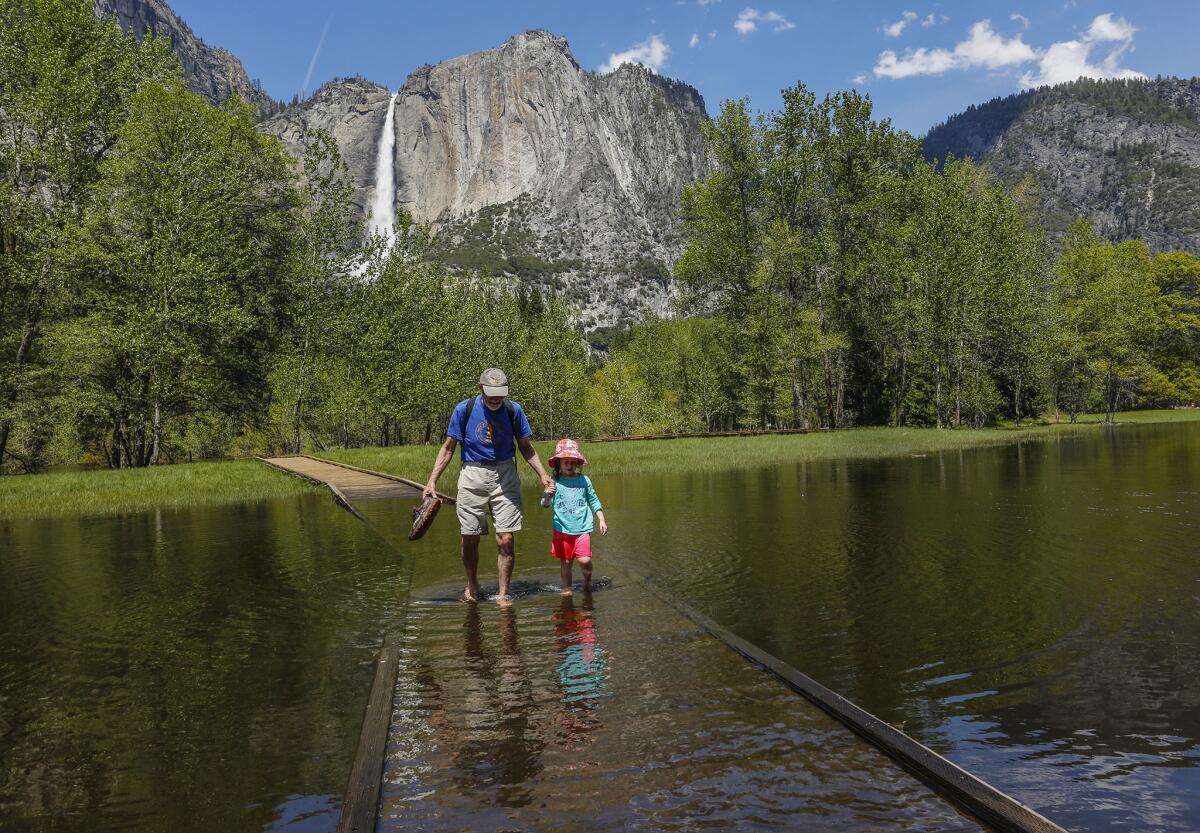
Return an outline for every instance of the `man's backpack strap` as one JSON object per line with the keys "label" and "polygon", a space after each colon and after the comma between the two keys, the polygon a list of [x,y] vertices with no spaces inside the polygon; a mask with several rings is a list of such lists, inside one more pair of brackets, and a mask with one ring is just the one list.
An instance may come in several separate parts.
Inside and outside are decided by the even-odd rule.
{"label": "man's backpack strap", "polygon": [[517,442],[515,420],[515,407],[512,401],[506,398],[505,404],[510,423],[510,430],[515,448]]}
{"label": "man's backpack strap", "polygon": [[467,436],[467,428],[471,414],[475,406],[478,397],[473,396],[467,401],[467,405],[462,416],[460,426],[460,434],[463,438],[464,444]]}

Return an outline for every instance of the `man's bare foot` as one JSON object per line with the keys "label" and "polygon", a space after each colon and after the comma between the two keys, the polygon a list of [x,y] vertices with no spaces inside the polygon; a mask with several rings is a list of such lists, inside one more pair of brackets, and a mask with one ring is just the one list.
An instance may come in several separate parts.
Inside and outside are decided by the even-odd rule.
{"label": "man's bare foot", "polygon": [[476,603],[478,600],[478,589],[473,590],[468,587],[464,589],[460,600],[467,603]]}
{"label": "man's bare foot", "polygon": [[508,595],[498,595],[493,597],[499,607],[510,607],[512,604],[512,597]]}
{"label": "man's bare foot", "polygon": [[573,588],[570,586],[565,586],[561,591],[561,596],[573,596]]}

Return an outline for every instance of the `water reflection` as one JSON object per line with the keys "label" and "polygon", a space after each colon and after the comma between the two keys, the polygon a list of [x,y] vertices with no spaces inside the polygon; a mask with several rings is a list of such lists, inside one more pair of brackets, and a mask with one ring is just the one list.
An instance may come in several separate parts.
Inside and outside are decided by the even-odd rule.
{"label": "water reflection", "polygon": [[700,474],[612,479],[605,502],[623,521],[608,539],[610,547],[639,554],[638,565],[737,634],[788,661],[1075,830],[1143,829],[1190,831],[1200,828],[1200,638],[1200,423],[1088,430],[1043,441],[909,458],[801,465],[715,475]]}
{"label": "water reflection", "polygon": [[557,741],[566,747],[578,748],[591,740],[592,733],[603,725],[596,712],[597,701],[608,694],[607,673],[607,655],[603,646],[598,643],[592,593],[584,593],[581,607],[576,609],[574,595],[563,596],[559,608],[554,614],[554,631],[559,660],[556,668],[560,692]]}
{"label": "water reflection", "polygon": [[973,830],[978,828],[864,743],[640,589],[620,585],[593,596],[532,595],[506,608],[417,602],[411,610],[406,647],[398,682],[382,799],[381,831],[693,830],[695,818],[721,829],[777,827],[824,830]]}

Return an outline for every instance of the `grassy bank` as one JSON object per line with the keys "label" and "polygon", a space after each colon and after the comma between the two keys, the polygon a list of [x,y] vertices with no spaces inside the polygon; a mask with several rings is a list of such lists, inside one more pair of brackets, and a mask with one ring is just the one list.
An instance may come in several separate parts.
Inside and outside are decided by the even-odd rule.
{"label": "grassy bank", "polygon": [[108,515],[162,508],[202,506],[281,497],[321,490],[299,479],[279,473],[252,459],[175,465],[133,470],[94,470],[0,477],[0,520],[66,515]]}
{"label": "grassy bank", "polygon": [[[947,430],[941,431],[923,428],[861,428],[844,431],[803,434],[658,440],[582,444],[585,453],[595,473],[609,475],[642,472],[665,465],[692,471],[718,471],[783,463],[904,456],[1005,443],[1071,431],[1096,430],[1104,418],[1100,415],[1087,415],[1077,424],[1028,424],[1018,427]],[[437,451],[435,446],[404,446],[387,448],[336,449],[318,456],[423,481],[427,476]],[[1132,412],[1117,415],[1120,423],[1200,421],[1200,409]],[[553,442],[535,443],[544,462],[553,451]],[[444,491],[453,485],[454,462],[439,484]],[[519,468],[523,482],[534,482],[532,470],[523,463]]]}
{"label": "grassy bank", "polygon": [[[1063,432],[1095,430],[1102,417],[1090,414],[1077,425],[1057,424],[947,431],[916,429],[865,428],[825,433],[598,443],[583,443],[596,475],[613,475],[642,472],[666,465],[691,471],[716,471],[792,462],[905,456],[1033,439]],[[160,508],[224,504],[289,496],[319,489],[249,459],[119,471],[99,470],[0,477],[0,520],[65,515],[106,515]],[[436,454],[435,445],[333,450],[319,456],[424,481]],[[1150,423],[1200,420],[1200,410],[1143,411],[1119,414],[1121,423]],[[452,489],[457,465],[455,461],[439,483],[443,490]],[[540,441],[537,446],[544,461],[552,453],[553,443]],[[523,464],[519,467],[523,481],[533,483],[532,471]]]}

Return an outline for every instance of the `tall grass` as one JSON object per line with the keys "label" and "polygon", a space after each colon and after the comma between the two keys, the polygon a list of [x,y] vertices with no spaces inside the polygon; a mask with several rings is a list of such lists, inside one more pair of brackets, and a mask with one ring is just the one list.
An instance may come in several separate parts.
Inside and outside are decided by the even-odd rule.
{"label": "tall grass", "polygon": [[[718,471],[784,463],[903,456],[1041,438],[1062,432],[1095,430],[1103,415],[1086,415],[1078,425],[1045,423],[982,429],[937,430],[920,428],[863,428],[837,432],[594,443],[582,442],[592,472],[599,474],[637,473],[664,467],[700,471]],[[320,455],[329,459],[398,475],[425,482],[437,452],[436,446],[404,446],[388,448],[335,449]],[[1200,409],[1192,410],[1144,411],[1118,414],[1118,421],[1144,423],[1169,421],[1200,420]],[[451,490],[457,467],[457,457],[439,483],[443,491]],[[543,462],[553,453],[553,442],[535,442]],[[518,467],[523,482],[533,483],[536,479],[531,469],[521,461]]]}
{"label": "tall grass", "polygon": [[164,508],[232,503],[288,496],[318,490],[316,486],[273,470],[253,459],[161,466],[144,469],[74,471],[0,477],[0,520],[65,515],[108,515]]}
{"label": "tall grass", "polygon": [[[904,456],[1039,438],[1060,432],[1096,430],[1103,416],[1087,415],[1077,424],[1043,424],[975,430],[949,430],[870,428],[798,435],[774,435],[597,443],[582,443],[592,472],[598,475],[632,474],[663,468],[699,471],[715,471],[808,461]],[[165,508],[232,503],[289,496],[319,489],[250,459],[116,471],[100,470],[0,477],[0,520],[67,515],[105,515]],[[436,445],[333,450],[319,456],[422,481],[427,478],[437,451]],[[1122,424],[1200,420],[1200,409],[1126,412],[1117,416]],[[439,483],[443,491],[453,491],[457,459]],[[538,442],[537,447],[544,462],[553,451],[553,442]],[[534,483],[533,471],[522,462],[518,466],[523,482]]]}

